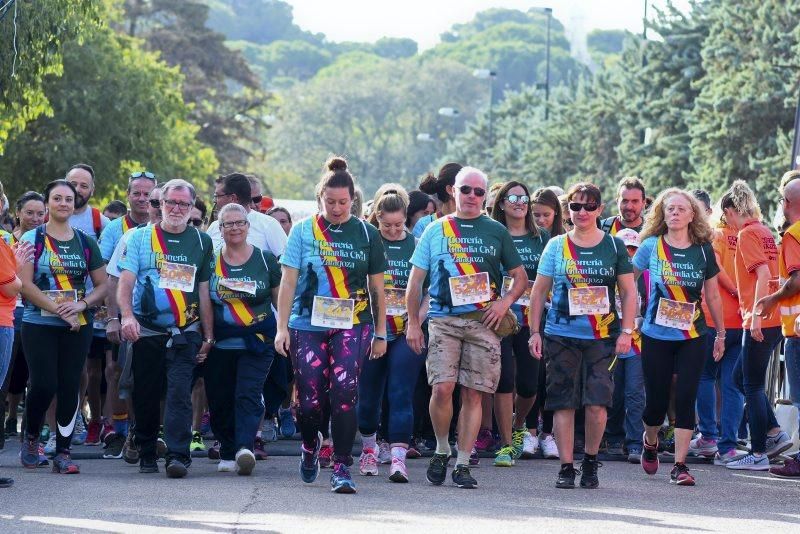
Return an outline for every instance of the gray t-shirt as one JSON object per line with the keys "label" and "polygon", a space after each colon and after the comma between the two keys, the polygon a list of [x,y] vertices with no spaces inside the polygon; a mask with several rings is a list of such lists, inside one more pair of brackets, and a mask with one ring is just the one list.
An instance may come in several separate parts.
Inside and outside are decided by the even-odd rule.
{"label": "gray t-shirt", "polygon": [[[88,206],[82,213],[72,215],[69,220],[70,226],[80,229],[87,235],[98,241],[98,236],[95,230],[92,213],[92,207]],[[99,215],[100,219],[101,231],[107,226],[110,220],[101,213]]]}

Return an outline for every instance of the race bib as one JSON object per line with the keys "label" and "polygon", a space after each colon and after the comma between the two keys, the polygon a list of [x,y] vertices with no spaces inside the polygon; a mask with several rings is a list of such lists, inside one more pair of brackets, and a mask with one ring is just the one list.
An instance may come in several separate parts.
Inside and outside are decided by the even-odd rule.
{"label": "race bib", "polygon": [[610,309],[610,304],[607,286],[587,286],[589,287],[570,288],[568,292],[569,312],[571,316],[586,315],[604,315],[609,313]]}
{"label": "race bib", "polygon": [[655,324],[666,327],[677,328],[675,329],[686,330],[692,329],[695,311],[695,303],[683,302],[660,298],[655,319]]}
{"label": "race bib", "polygon": [[194,285],[197,268],[192,265],[168,262],[165,261],[161,264],[159,284],[159,289],[174,290],[190,293],[194,290]]}
{"label": "race bib", "polygon": [[219,281],[219,285],[230,290],[235,292],[246,293],[252,295],[256,295],[257,282],[238,279],[226,278],[221,278]]}
{"label": "race bib", "polygon": [[452,305],[457,306],[487,302],[491,300],[491,293],[489,279],[487,271],[473,274],[454,277],[449,277],[449,283]]}
{"label": "race bib", "polygon": [[[77,291],[73,289],[74,290],[47,290],[42,292],[57,305],[66,302],[77,302]],[[45,310],[41,310],[41,317],[59,317],[59,315]]]}
{"label": "race bib", "polygon": [[401,288],[385,288],[384,291],[385,296],[386,312],[387,316],[404,316],[407,312],[405,298],[406,290]]}
{"label": "race bib", "polygon": [[768,294],[773,294],[777,292],[780,288],[781,287],[781,283],[779,279],[777,278],[773,278],[768,281]]}
{"label": "race bib", "polygon": [[106,320],[108,316],[107,310],[106,306],[100,306],[95,312],[93,320],[93,328],[97,330],[106,330]]}
{"label": "race bib", "polygon": [[[530,306],[530,295],[534,284],[534,280],[529,279],[528,282],[527,289],[520,297],[515,303],[522,306]],[[503,297],[511,290],[513,283],[513,278],[508,276],[503,276],[503,283],[501,289],[501,297]]]}
{"label": "race bib", "polygon": [[312,309],[311,322],[312,326],[335,329],[352,329],[354,322],[354,299],[342,299],[327,297],[315,296]]}

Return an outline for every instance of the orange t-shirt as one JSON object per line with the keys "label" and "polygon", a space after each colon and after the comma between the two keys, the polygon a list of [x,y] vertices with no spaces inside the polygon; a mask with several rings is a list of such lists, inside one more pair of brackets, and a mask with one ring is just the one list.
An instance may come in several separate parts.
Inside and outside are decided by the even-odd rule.
{"label": "orange t-shirt", "polygon": [[[738,240],[736,231],[726,225],[715,230],[712,245],[718,260],[719,267],[735,282],[735,258]],[[723,310],[724,328],[729,329],[742,329],[742,318],[740,314],[738,300],[720,285],[719,292]],[[706,304],[705,297],[701,302],[708,327],[714,328],[713,320]]]}
{"label": "orange t-shirt", "polygon": [[[0,239],[0,286],[6,285],[13,282],[16,277],[16,259],[12,249],[8,246],[4,240]],[[16,297],[6,297],[0,293],[0,326],[9,326],[13,327],[13,313],[16,306]]]}
{"label": "orange t-shirt", "polygon": [[[768,228],[762,222],[752,222],[745,225],[739,233],[736,257],[736,280],[739,291],[739,300],[743,321],[743,328],[750,329],[752,319],[757,277],[756,270],[760,265],[767,265],[769,269],[769,284],[764,295],[770,294],[776,291],[779,272],[778,267],[778,250],[774,237]],[[772,318],[762,320],[762,328],[776,327],[781,325],[780,314],[773,314]]]}

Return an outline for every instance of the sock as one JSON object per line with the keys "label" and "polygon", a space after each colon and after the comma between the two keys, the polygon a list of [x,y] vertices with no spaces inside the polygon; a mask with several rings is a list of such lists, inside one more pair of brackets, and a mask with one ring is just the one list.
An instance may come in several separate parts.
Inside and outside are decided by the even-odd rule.
{"label": "sock", "polygon": [[561,469],[565,469],[567,467],[573,467],[573,464],[571,463],[562,463],[561,465]]}
{"label": "sock", "polygon": [[446,434],[442,437],[436,435],[436,443],[437,441],[436,450],[436,454],[443,454],[449,457],[451,454],[451,450],[450,445],[448,439],[448,434]]}
{"label": "sock", "polygon": [[456,465],[464,465],[469,466],[469,459],[472,451],[466,451],[457,450],[457,456]]}
{"label": "sock", "polygon": [[256,437],[258,438],[262,438],[262,431],[260,430],[259,429],[256,433]]}
{"label": "sock", "polygon": [[123,436],[127,436],[129,427],[128,420],[124,419],[125,420],[114,420],[113,424],[115,432],[119,435]]}
{"label": "sock", "polygon": [[391,455],[393,458],[397,458],[404,462],[405,462],[406,458],[407,450],[405,447],[396,446],[391,448]]}
{"label": "sock", "polygon": [[371,435],[362,435],[362,450],[370,449],[374,452],[377,451],[376,432]]}
{"label": "sock", "polygon": [[597,461],[597,455],[584,454],[584,460],[587,461]]}

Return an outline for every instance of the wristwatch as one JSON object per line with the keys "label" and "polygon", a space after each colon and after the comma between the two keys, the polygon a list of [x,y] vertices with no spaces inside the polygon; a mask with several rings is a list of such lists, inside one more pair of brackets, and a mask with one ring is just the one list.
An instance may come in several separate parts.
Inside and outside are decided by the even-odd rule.
{"label": "wristwatch", "polygon": [[212,338],[207,338],[209,339],[203,339],[203,342],[210,345],[214,345],[216,342],[216,340]]}
{"label": "wristwatch", "polygon": [[629,328],[624,328],[620,331],[625,334],[632,335],[633,333],[633,329]]}

